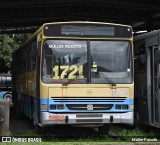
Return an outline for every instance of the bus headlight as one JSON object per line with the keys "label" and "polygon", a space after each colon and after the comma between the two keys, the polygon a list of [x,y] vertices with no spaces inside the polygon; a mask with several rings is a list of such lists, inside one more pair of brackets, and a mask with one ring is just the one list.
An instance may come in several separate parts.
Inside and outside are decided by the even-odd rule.
{"label": "bus headlight", "polygon": [[122,110],[127,110],[128,109],[128,105],[122,105]]}
{"label": "bus headlight", "polygon": [[128,108],[129,108],[127,104],[123,105],[121,105],[117,104],[116,106],[115,104],[115,109],[120,110],[128,110]]}
{"label": "bus headlight", "polygon": [[63,110],[64,109],[64,105],[57,105],[57,110]]}
{"label": "bus headlight", "polygon": [[50,110],[56,110],[56,105],[50,105]]}
{"label": "bus headlight", "polygon": [[115,105],[115,109],[120,110],[121,109],[121,105]]}

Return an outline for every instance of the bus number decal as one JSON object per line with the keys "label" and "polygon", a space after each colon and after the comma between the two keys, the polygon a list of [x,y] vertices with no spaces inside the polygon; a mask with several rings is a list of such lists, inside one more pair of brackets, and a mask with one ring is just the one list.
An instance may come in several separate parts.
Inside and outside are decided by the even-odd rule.
{"label": "bus number decal", "polygon": [[58,77],[59,71],[59,67],[57,66],[56,65],[53,69],[54,74],[55,73],[53,77],[53,79],[59,79],[59,75]]}
{"label": "bus number decal", "polygon": [[64,77],[67,73],[68,69],[69,71],[69,66],[60,66],[60,69],[63,70],[61,74],[61,79],[64,79]]}
{"label": "bus number decal", "polygon": [[79,68],[75,65],[71,65],[73,66],[70,66],[70,70],[73,72],[70,72],[69,76],[68,74],[68,79],[72,79],[76,77],[75,74],[77,73],[78,69]]}
{"label": "bus number decal", "polygon": [[[67,66],[69,65],[65,65],[61,66],[55,66],[53,69],[54,74],[53,79],[64,79],[65,77],[66,74],[67,76],[67,72],[70,71],[68,75],[68,79],[80,78],[84,78],[83,73],[83,65],[80,65],[79,67],[75,65]],[[79,76],[74,75],[78,72]],[[61,71],[61,75],[60,73]]]}

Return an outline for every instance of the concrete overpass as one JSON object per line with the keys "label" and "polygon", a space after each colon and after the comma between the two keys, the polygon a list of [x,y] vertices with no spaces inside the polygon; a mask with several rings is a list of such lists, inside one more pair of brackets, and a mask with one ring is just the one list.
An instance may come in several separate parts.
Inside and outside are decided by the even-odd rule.
{"label": "concrete overpass", "polygon": [[[146,30],[150,31],[151,30],[160,28],[160,1],[154,0],[132,0],[134,1],[126,0],[33,0],[26,0],[28,1],[22,0],[1,0],[0,5],[0,26],[1,34],[6,32],[6,29],[10,31],[7,33],[10,33],[22,31],[22,27],[39,26],[46,22],[63,21],[81,20],[94,21],[98,21],[116,23],[127,24],[132,26],[135,31],[142,30]],[[34,27],[33,29],[23,29],[23,32],[28,32],[34,31]]]}

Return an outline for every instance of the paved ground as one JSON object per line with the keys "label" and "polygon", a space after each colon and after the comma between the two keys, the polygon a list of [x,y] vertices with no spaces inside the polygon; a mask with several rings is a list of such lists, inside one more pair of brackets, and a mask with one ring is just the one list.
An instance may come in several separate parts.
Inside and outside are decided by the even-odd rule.
{"label": "paved ground", "polygon": [[16,134],[18,135],[21,134],[19,135],[24,134],[28,131],[33,130],[34,130],[34,126],[33,126],[31,121],[27,119],[24,119],[20,120],[13,117],[12,117],[10,121],[10,130],[12,134]]}
{"label": "paved ground", "polygon": [[[38,130],[40,134],[46,134],[64,136],[69,135],[67,136],[78,135],[95,135],[99,132],[96,129],[92,128],[85,128],[73,127],[69,125],[59,125],[61,126],[47,127],[43,128],[39,128]],[[24,135],[29,132],[31,132],[36,133],[35,128],[33,124],[32,120],[30,120],[24,117],[23,119],[17,119],[15,114],[13,113],[11,114],[10,123],[10,131],[12,135]]]}

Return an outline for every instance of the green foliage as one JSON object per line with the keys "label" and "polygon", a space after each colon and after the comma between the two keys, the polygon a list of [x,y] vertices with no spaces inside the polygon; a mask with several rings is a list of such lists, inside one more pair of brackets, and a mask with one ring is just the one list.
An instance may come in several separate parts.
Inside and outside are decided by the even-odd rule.
{"label": "green foliage", "polygon": [[112,130],[110,133],[112,134],[110,135],[118,138],[119,136],[120,140],[126,140],[124,141],[128,142],[132,141],[132,138],[151,138],[149,137],[153,138],[157,136],[156,135],[151,129],[149,132],[145,132],[137,128],[131,130],[129,129],[123,129],[118,131]]}
{"label": "green foliage", "polygon": [[2,62],[3,60],[6,65],[6,67],[10,67],[10,62],[12,61],[11,57],[12,53],[14,50],[14,43],[13,39],[6,35],[2,35],[1,37],[0,35],[0,58]]}
{"label": "green foliage", "polygon": [[148,132],[147,133],[137,128],[136,128],[132,130],[129,130],[125,129],[118,131],[114,132],[116,131],[112,131],[112,133],[111,134],[115,136],[120,136],[123,137],[121,136],[130,137],[137,137],[135,136],[141,137],[150,136],[154,136],[154,133],[152,131]]}
{"label": "green foliage", "polygon": [[14,34],[12,35],[0,35],[0,72],[4,72],[5,70],[9,70],[11,68],[12,58],[12,53],[24,43],[30,35],[31,34],[21,34],[17,35],[19,34],[15,35]]}
{"label": "green foliage", "polygon": [[120,136],[130,136],[131,137],[136,136],[140,137],[141,136],[145,136],[145,133],[142,131],[136,128],[137,129],[129,130],[124,129],[120,132],[119,133]]}

